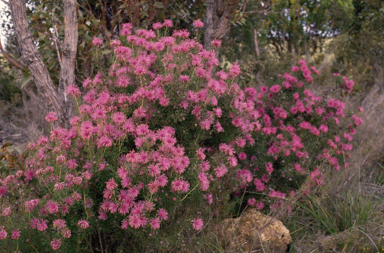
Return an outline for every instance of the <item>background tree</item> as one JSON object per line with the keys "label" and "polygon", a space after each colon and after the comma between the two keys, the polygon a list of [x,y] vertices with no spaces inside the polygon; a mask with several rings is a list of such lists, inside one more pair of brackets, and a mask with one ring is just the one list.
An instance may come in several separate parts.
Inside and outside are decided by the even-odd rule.
{"label": "background tree", "polygon": [[[58,90],[54,85],[52,80],[34,42],[27,19],[25,5],[24,1],[19,0],[9,2],[14,29],[20,49],[23,61],[29,70],[33,80],[37,87],[41,96],[44,98],[45,104],[48,109],[54,111],[59,117],[59,124],[63,127],[69,126],[68,121],[72,114],[72,101],[64,92],[67,87],[75,81],[74,78],[75,61],[77,45],[77,8],[75,0],[64,0],[64,31],[65,35],[63,43],[56,36],[54,43],[57,51],[59,63],[61,67]],[[60,44],[61,51],[59,51],[58,44]],[[57,34],[55,25],[53,28]]]}

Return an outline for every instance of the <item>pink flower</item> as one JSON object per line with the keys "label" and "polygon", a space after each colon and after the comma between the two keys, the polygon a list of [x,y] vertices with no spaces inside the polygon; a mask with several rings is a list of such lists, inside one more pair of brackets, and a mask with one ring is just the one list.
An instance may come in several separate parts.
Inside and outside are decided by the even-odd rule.
{"label": "pink flower", "polygon": [[267,86],[263,86],[260,88],[260,92],[263,93],[267,93],[268,91],[268,87]]}
{"label": "pink flower", "polygon": [[46,205],[46,208],[50,214],[57,213],[59,210],[57,202],[49,201],[48,202]]}
{"label": "pink flower", "polygon": [[231,65],[229,73],[231,77],[235,77],[239,76],[241,72],[239,64],[236,62]]}
{"label": "pink flower", "polygon": [[64,238],[70,238],[71,236],[71,230],[70,230],[66,228],[67,229],[63,229],[61,233]]}
{"label": "pink flower", "polygon": [[116,47],[121,45],[121,42],[118,40],[112,40],[110,43],[110,44],[112,47]]}
{"label": "pink flower", "polygon": [[269,90],[271,93],[278,93],[280,90],[280,85],[272,85]]}
{"label": "pink flower", "polygon": [[162,208],[161,207],[158,211],[158,215],[161,220],[167,220],[168,218],[168,214],[166,210]]}
{"label": "pink flower", "polygon": [[310,68],[313,72],[313,73],[317,75],[318,73],[319,75],[319,72],[316,68],[315,66],[311,66]]}
{"label": "pink flower", "polygon": [[56,219],[58,220],[54,220],[53,223],[53,228],[56,228],[54,229],[58,228],[60,229],[66,227],[66,221],[61,219]]}
{"label": "pink flower", "polygon": [[105,147],[111,147],[113,143],[111,139],[110,138],[106,136],[102,136],[102,137],[98,139],[97,144],[98,148]]}
{"label": "pink flower", "polygon": [[99,211],[99,216],[97,217],[101,220],[105,221],[107,218],[107,216],[105,212],[101,211]]}
{"label": "pink flower", "polygon": [[239,160],[244,160],[248,157],[247,156],[244,152],[240,152],[238,155]]}
{"label": "pink flower", "polygon": [[123,25],[122,23],[122,28],[125,29],[131,30],[133,27],[134,26],[130,23],[124,23]]}
{"label": "pink flower", "polygon": [[55,122],[58,118],[56,117],[56,113],[54,112],[48,112],[48,113],[45,118],[46,121],[51,123]]}
{"label": "pink flower", "polygon": [[119,125],[125,122],[126,121],[126,117],[124,113],[121,112],[117,112],[112,115],[112,120]]}
{"label": "pink flower", "polygon": [[28,201],[25,202],[25,206],[26,212],[30,212],[31,211],[38,205],[40,200],[39,199],[36,199]]}
{"label": "pink flower", "polygon": [[204,155],[204,150],[206,149],[200,148],[196,151],[196,155],[200,160],[204,160],[206,157],[205,153]]}
{"label": "pink flower", "polygon": [[273,170],[273,166],[271,162],[267,162],[269,163],[266,163],[265,168],[266,166],[266,170],[270,175],[272,173],[274,169]]}
{"label": "pink flower", "polygon": [[344,75],[343,77],[344,82],[345,80],[345,85],[348,91],[349,94],[353,89],[354,83],[354,81],[352,80],[348,80]]}
{"label": "pink flower", "polygon": [[80,177],[74,177],[73,179],[73,183],[77,185],[80,185],[81,184],[83,179]]}
{"label": "pink flower", "polygon": [[189,82],[190,81],[190,77],[186,75],[180,75],[179,79],[180,79],[181,82]]}
{"label": "pink flower", "polygon": [[305,129],[310,130],[311,128],[311,124],[308,122],[304,121],[300,123],[299,126],[300,127],[303,129]]}
{"label": "pink flower", "polygon": [[56,161],[60,164],[64,164],[66,160],[65,156],[63,155],[59,155],[56,159]]}
{"label": "pink flower", "polygon": [[0,240],[2,240],[6,239],[7,235],[7,233],[5,229],[3,228],[5,227],[0,227]]}
{"label": "pink flower", "polygon": [[150,223],[151,228],[155,230],[160,228],[160,219],[158,218],[154,218],[150,221],[149,225]]}
{"label": "pink flower", "polygon": [[204,27],[204,23],[200,20],[195,20],[193,23],[194,27],[199,28],[203,28]]}
{"label": "pink flower", "polygon": [[315,126],[312,126],[311,130],[312,131],[310,132],[316,136],[317,136],[321,133],[320,132]]}
{"label": "pink flower", "polygon": [[173,27],[173,24],[171,20],[166,19],[165,21],[164,19],[163,25],[170,28]]}
{"label": "pink flower", "polygon": [[179,179],[174,180],[171,184],[172,190],[172,191],[181,192],[188,192],[189,188],[189,183],[186,181]]}
{"label": "pink flower", "polygon": [[256,204],[256,208],[259,210],[262,210],[264,207],[264,203],[263,202],[259,202]]}
{"label": "pink flower", "polygon": [[115,189],[118,185],[115,183],[114,179],[110,179],[107,183],[106,181],[106,188],[111,191]]}
{"label": "pink flower", "polygon": [[319,130],[325,133],[328,132],[328,127],[326,125],[322,124],[321,126],[320,124]]}
{"label": "pink flower", "polygon": [[18,228],[14,230],[13,230],[11,235],[11,239],[16,240],[20,237],[21,233],[21,232]]}
{"label": "pink flower", "polygon": [[222,42],[220,41],[222,40],[216,39],[215,39],[211,41],[211,45],[216,48],[219,48],[220,47]]}
{"label": "pink flower", "polygon": [[199,230],[201,230],[204,224],[202,219],[200,218],[196,218],[198,219],[193,219],[191,222],[194,229],[198,231]]}
{"label": "pink flower", "polygon": [[216,175],[219,178],[225,175],[228,171],[228,170],[225,165],[222,165],[220,166],[215,169]]}
{"label": "pink flower", "polygon": [[156,23],[155,23],[152,25],[153,29],[157,30],[162,28],[163,26],[163,24],[158,22]]}
{"label": "pink flower", "polygon": [[256,203],[256,199],[252,198],[248,200],[248,205],[250,206],[254,206]]}
{"label": "pink flower", "polygon": [[357,116],[358,115],[354,115],[351,117],[354,122],[355,125],[358,126],[363,123],[363,119]]}
{"label": "pink flower", "polygon": [[238,170],[237,173],[236,172],[238,178],[241,178],[243,183],[246,184],[251,182],[253,178],[252,174],[249,170],[245,169],[240,169],[242,170]]}
{"label": "pink flower", "polygon": [[142,222],[141,221],[141,217],[138,215],[130,215],[129,218],[129,225],[132,227],[136,228],[136,229],[140,227]]}
{"label": "pink flower", "polygon": [[61,246],[61,240],[59,239],[54,239],[51,241],[51,245],[54,251],[55,250],[56,250],[60,248]]}
{"label": "pink flower", "polygon": [[78,222],[78,226],[79,224],[80,228],[85,229],[89,227],[89,223],[86,221],[82,219]]}
{"label": "pink flower", "polygon": [[136,130],[136,134],[142,136],[140,135],[144,135],[147,134],[149,130],[149,126],[145,124],[140,124],[142,125],[137,126]]}
{"label": "pink flower", "polygon": [[297,66],[293,66],[291,69],[292,72],[296,72],[299,71],[300,68]]}
{"label": "pink flower", "polygon": [[93,45],[98,47],[102,45],[102,39],[100,38],[94,38],[93,37],[92,42]]}
{"label": "pink flower", "polygon": [[210,182],[206,174],[207,173],[201,172],[200,172],[198,176],[200,184],[200,187],[202,191],[204,191],[208,190]]}
{"label": "pink flower", "polygon": [[9,216],[12,212],[11,213],[11,209],[12,208],[8,207],[4,209],[2,213],[3,216],[5,217]]}
{"label": "pink flower", "polygon": [[49,221],[47,220],[39,219],[41,220],[37,220],[36,227],[39,231],[45,231],[48,227],[46,223]]}
{"label": "pink flower", "polygon": [[72,84],[68,86],[66,90],[66,91],[68,95],[72,95],[74,97],[78,97],[82,94],[81,93],[79,89],[75,84]]}

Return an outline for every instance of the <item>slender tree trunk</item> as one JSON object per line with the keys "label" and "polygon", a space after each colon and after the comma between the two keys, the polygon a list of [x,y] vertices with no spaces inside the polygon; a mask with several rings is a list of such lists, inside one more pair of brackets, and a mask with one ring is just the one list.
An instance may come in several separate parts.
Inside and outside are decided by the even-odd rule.
{"label": "slender tree trunk", "polygon": [[[71,97],[66,95],[66,88],[70,85],[75,83],[75,68],[78,37],[77,10],[77,0],[64,0],[64,12],[65,34],[64,41],[61,46],[62,60],[62,67],[60,72],[59,87],[59,94],[62,94],[63,98],[64,112],[67,117],[72,117],[73,113],[73,102]],[[68,122],[66,122],[67,127],[69,127]]]}
{"label": "slender tree trunk", "polygon": [[255,29],[253,29],[254,36],[255,52],[257,59],[260,55],[258,42],[257,31],[256,29]]}
{"label": "slender tree trunk", "polygon": [[77,46],[77,39],[78,35],[77,28],[77,4],[76,0],[64,0],[65,39],[62,45],[62,60],[61,64],[62,68],[60,74],[59,89],[56,89],[39,53],[30,30],[26,15],[25,0],[11,0],[9,3],[14,28],[19,46],[21,50],[23,60],[27,66],[42,98],[48,111],[54,111],[59,118],[58,125],[62,127],[68,127],[69,118],[72,116],[72,101],[66,95],[65,89],[69,85],[75,82],[74,72],[75,68],[75,61]]}
{"label": "slender tree trunk", "polygon": [[227,33],[230,28],[230,24],[229,23],[236,8],[240,0],[207,0],[206,18],[205,23],[206,29],[204,39],[204,48],[208,50],[211,48],[211,41],[216,38],[220,39]]}
{"label": "slender tree trunk", "polygon": [[211,41],[214,39],[212,38],[214,31],[214,18],[213,18],[215,10],[215,1],[213,0],[207,0],[206,19],[205,21],[206,29],[204,37],[204,47],[205,49],[209,49],[211,46]]}

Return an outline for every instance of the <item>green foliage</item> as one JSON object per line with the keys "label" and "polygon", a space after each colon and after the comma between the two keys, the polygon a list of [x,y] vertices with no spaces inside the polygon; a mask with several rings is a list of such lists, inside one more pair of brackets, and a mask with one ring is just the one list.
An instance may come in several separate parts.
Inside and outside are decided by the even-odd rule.
{"label": "green foliage", "polygon": [[354,10],[353,23],[346,27],[346,32],[344,33],[332,43],[332,47],[337,48],[334,52],[336,59],[335,67],[340,69],[345,73],[349,73],[353,75],[359,85],[365,89],[372,87],[382,77],[382,69],[384,54],[384,14],[384,3],[379,0],[371,0],[359,1],[353,1],[355,12]]}

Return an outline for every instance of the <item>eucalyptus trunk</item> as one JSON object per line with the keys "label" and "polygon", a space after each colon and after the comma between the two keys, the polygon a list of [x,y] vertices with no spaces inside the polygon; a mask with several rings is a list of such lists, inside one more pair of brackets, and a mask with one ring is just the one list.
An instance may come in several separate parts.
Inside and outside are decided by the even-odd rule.
{"label": "eucalyptus trunk", "polygon": [[60,74],[59,88],[55,87],[53,82],[38,50],[30,30],[26,15],[25,0],[11,0],[9,3],[13,25],[21,52],[23,61],[29,70],[33,80],[37,88],[45,103],[45,106],[48,111],[54,111],[58,117],[57,125],[65,128],[69,128],[69,119],[72,115],[72,100],[67,96],[65,91],[68,86],[75,83],[75,78],[74,74],[78,35],[77,20],[77,0],[63,0],[64,6],[65,37],[63,43],[61,43],[61,53],[58,52],[61,69]]}

